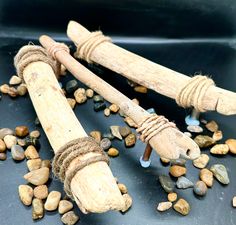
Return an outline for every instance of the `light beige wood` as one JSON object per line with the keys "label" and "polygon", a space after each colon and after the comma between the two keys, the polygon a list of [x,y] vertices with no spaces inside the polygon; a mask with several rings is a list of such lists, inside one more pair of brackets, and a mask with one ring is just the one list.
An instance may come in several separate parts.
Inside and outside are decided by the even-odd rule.
{"label": "light beige wood", "polygon": [[[47,64],[43,62],[35,62],[30,64],[24,69],[23,76],[36,112],[51,145],[55,153],[68,142],[75,139],[88,136],[73,112],[66,99],[59,85],[55,75],[51,67]],[[109,167],[104,161],[88,165],[79,171],[72,180],[71,187],[73,195],[79,207],[84,213],[91,212],[100,213],[109,210],[120,210],[124,208],[124,201]],[[70,168],[74,166],[78,160],[83,160],[90,157],[93,153],[89,153],[76,159],[70,164]]]}
{"label": "light beige wood", "polygon": [[[176,99],[177,94],[182,87],[190,80],[190,77],[172,70],[148,60],[140,56],[108,42],[104,42],[95,48],[91,55],[91,60],[96,63],[100,64],[118,73],[139,84],[171,98]],[[236,93],[217,87],[212,86],[207,91],[203,101],[203,108],[206,110],[215,110],[222,114],[229,115],[236,114]],[[67,32],[68,37],[77,45],[82,37],[84,37],[90,33],[88,30],[78,23],[74,21],[70,21],[68,25]]]}
{"label": "light beige wood", "polygon": [[[100,78],[93,73],[82,65],[69,54],[65,51],[61,50],[62,51],[57,51],[55,55],[58,61],[62,63],[76,78],[102,96],[107,100],[112,103],[117,104],[123,112],[134,120],[138,125],[148,113],[141,107],[136,104],[127,97]],[[156,150],[159,155],[166,158],[174,159],[179,158],[181,154],[187,158],[194,159],[200,155],[200,151],[196,143],[191,139],[178,130],[173,128],[166,128],[149,140],[152,147]],[[40,42],[47,50],[51,48],[56,42],[49,37],[45,35],[40,37]]]}

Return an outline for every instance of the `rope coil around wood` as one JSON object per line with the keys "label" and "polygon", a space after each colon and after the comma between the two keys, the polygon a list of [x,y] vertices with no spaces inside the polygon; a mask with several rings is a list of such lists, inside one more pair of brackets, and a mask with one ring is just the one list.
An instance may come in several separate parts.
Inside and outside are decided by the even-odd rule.
{"label": "rope coil around wood", "polygon": [[176,103],[180,106],[184,107],[185,108],[193,106],[197,111],[202,112],[207,111],[203,108],[202,103],[206,93],[210,86],[215,86],[215,85],[214,81],[206,76],[198,75],[193,77],[180,89],[180,90],[176,97]]}
{"label": "rope coil around wood", "polygon": [[[66,193],[69,197],[73,199],[73,195],[71,191],[71,181],[78,171],[91,164],[96,162],[103,161],[107,163],[109,163],[109,159],[108,157],[94,139],[90,137],[83,137],[85,138],[80,138],[73,140],[65,145],[56,152],[52,165],[52,168],[55,175],[63,182],[64,182],[64,189]],[[73,168],[68,170],[69,166],[72,161],[78,157],[86,154],[88,153],[91,152],[98,153],[99,155],[92,156],[89,158],[85,160],[81,160],[77,162],[77,163]]]}
{"label": "rope coil around wood", "polygon": [[169,120],[163,116],[159,116],[155,114],[149,114],[138,124],[138,128],[135,130],[139,133],[141,133],[140,138],[142,142],[148,143],[149,140],[154,136],[163,130],[169,127],[176,128],[176,127],[175,123],[171,122],[169,122]]}
{"label": "rope coil around wood", "polygon": [[77,48],[77,49],[74,55],[76,57],[85,60],[89,63],[92,63],[91,56],[92,53],[97,46],[105,42],[111,42],[111,38],[103,35],[104,34],[100,31],[94,31],[96,32],[92,32],[88,35],[80,39],[78,43],[76,44]]}

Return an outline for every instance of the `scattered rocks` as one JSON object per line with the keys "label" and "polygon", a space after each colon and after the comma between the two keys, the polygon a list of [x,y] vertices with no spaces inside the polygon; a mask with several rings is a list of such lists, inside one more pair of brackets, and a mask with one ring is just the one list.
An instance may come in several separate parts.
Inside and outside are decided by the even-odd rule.
{"label": "scattered rocks", "polygon": [[179,177],[176,183],[177,188],[181,189],[185,189],[193,187],[195,185],[190,180],[183,176]]}
{"label": "scattered rocks", "polygon": [[13,159],[17,161],[20,161],[24,159],[25,157],[24,150],[21,146],[17,145],[13,145],[11,148],[11,154]]}
{"label": "scattered rocks", "polygon": [[214,132],[212,137],[214,141],[218,141],[222,139],[223,138],[223,134],[222,131],[218,130]]}
{"label": "scattered rocks", "polygon": [[119,132],[119,126],[110,126],[110,129],[113,136],[121,140],[122,140],[122,137],[120,133]]}
{"label": "scattered rocks", "polygon": [[194,140],[199,147],[201,148],[205,148],[214,145],[212,144],[216,144],[215,143],[214,139],[206,135],[197,135],[194,139]]}
{"label": "scattered rocks", "polygon": [[118,106],[115,104],[111,104],[109,107],[109,108],[112,113],[117,113],[119,110],[120,109],[119,106]]}
{"label": "scattered rocks", "polygon": [[67,93],[70,94],[74,92],[78,87],[79,86],[78,82],[74,79],[72,80],[71,80],[66,83],[66,87],[65,88]]}
{"label": "scattered rocks", "polygon": [[62,214],[66,213],[72,209],[73,207],[73,205],[70,201],[66,200],[62,200],[59,202],[58,211],[61,215]]}
{"label": "scattered rocks", "polygon": [[168,164],[170,161],[168,158],[160,157],[161,162],[165,164]]}
{"label": "scattered rocks", "polygon": [[168,201],[173,202],[177,200],[177,193],[173,192],[172,192],[170,193],[169,193],[167,197],[168,199]]}
{"label": "scattered rocks", "polygon": [[210,159],[208,155],[206,154],[201,154],[197,159],[193,160],[193,165],[198,168],[201,169],[206,167]]}
{"label": "scattered rocks", "polygon": [[45,167],[35,170],[32,171],[24,175],[24,179],[25,179],[32,184],[37,186],[40,185],[44,184],[48,181],[49,177],[49,168]]}
{"label": "scattered rocks", "polygon": [[193,133],[202,133],[203,132],[203,128],[199,126],[195,125],[189,125],[188,127],[187,125],[187,130]]}
{"label": "scattered rocks", "polygon": [[6,147],[5,143],[1,138],[0,141],[0,153],[1,153],[6,151]]}
{"label": "scattered rocks", "polygon": [[187,170],[185,167],[177,165],[172,165],[174,166],[171,166],[169,170],[170,174],[174,177],[179,177],[185,174],[186,174]]}
{"label": "scattered rocks", "polygon": [[106,150],[110,148],[111,144],[111,143],[110,139],[107,138],[103,138],[100,142],[100,147],[104,150]]}
{"label": "scattered rocks", "polygon": [[76,100],[73,98],[67,98],[67,101],[72,109],[74,109],[76,104]]}
{"label": "scattered rocks", "polygon": [[32,219],[35,220],[43,218],[44,214],[44,210],[43,203],[41,199],[34,198],[32,204]]}
{"label": "scattered rocks", "polygon": [[94,103],[103,103],[104,102],[104,98],[103,97],[99,95],[95,95],[93,98]]}
{"label": "scattered rocks", "polygon": [[213,185],[213,181],[214,181],[213,177],[213,173],[209,170],[205,168],[201,170],[199,176],[202,181],[209,187],[212,187]]}
{"label": "scattered rocks", "polygon": [[232,154],[236,154],[236,139],[228,139],[228,141],[227,139],[225,143],[228,145],[229,148],[229,150]]}
{"label": "scattered rocks", "polygon": [[104,110],[106,108],[106,104],[103,102],[98,102],[94,104],[94,111],[97,112]]}
{"label": "scattered rocks", "polygon": [[213,164],[215,165],[211,166],[210,170],[213,174],[216,179],[223,184],[229,184],[230,182],[227,171],[224,165],[222,164]]}
{"label": "scattered rocks", "polygon": [[124,212],[129,211],[127,210],[131,207],[132,203],[132,199],[130,195],[129,194],[125,194],[121,196],[124,198],[125,204],[125,208],[120,211]]}
{"label": "scattered rocks", "polygon": [[8,94],[9,88],[10,88],[8,84],[4,84],[0,86],[0,89],[1,93],[6,94]]}
{"label": "scattered rocks", "polygon": [[80,104],[84,103],[88,100],[87,99],[85,92],[85,89],[81,88],[79,88],[74,92],[74,96],[77,103]]}
{"label": "scattered rocks", "polygon": [[18,190],[19,195],[20,199],[24,205],[28,206],[31,205],[33,196],[33,191],[32,187],[31,187],[28,185],[19,185]]}
{"label": "scattered rocks", "polygon": [[188,215],[190,211],[190,207],[189,203],[185,200],[181,198],[174,204],[173,208],[178,212],[183,215]]}
{"label": "scattered rocks", "polygon": [[25,151],[25,155],[27,159],[35,159],[39,158],[39,155],[36,149],[33,145],[31,145],[27,147]]}
{"label": "scattered rocks", "polygon": [[61,217],[61,221],[65,224],[68,225],[72,225],[76,224],[79,219],[79,215],[78,217],[74,212],[75,211],[70,211],[66,213]]}
{"label": "scattered rocks", "polygon": [[41,164],[41,167],[46,167],[50,169],[51,167],[51,161],[49,160],[43,160]]}
{"label": "scattered rocks", "polygon": [[25,84],[22,84],[17,87],[17,91],[18,95],[22,96],[26,95],[27,91],[28,92],[27,88]]}
{"label": "scattered rocks", "polygon": [[16,136],[20,137],[24,137],[28,135],[29,134],[29,130],[28,127],[24,126],[17,126],[15,129]]}
{"label": "scattered rocks", "polygon": [[45,203],[44,208],[48,211],[53,211],[57,209],[61,198],[61,193],[57,191],[51,191],[48,196]]}
{"label": "scattered rocks", "polygon": [[232,206],[235,207],[236,207],[236,196],[234,196],[232,200]]}
{"label": "scattered rocks", "polygon": [[127,188],[124,184],[120,183],[117,184],[119,189],[122,194],[127,194],[128,193],[128,189]]}
{"label": "scattered rocks", "polygon": [[226,155],[228,153],[229,149],[228,145],[226,144],[217,144],[211,148],[210,151],[212,154],[221,155]]}
{"label": "scattered rocks", "polygon": [[35,131],[30,132],[30,137],[35,138],[39,138],[40,136],[40,132],[37,130],[33,130]]}
{"label": "scattered rocks", "polygon": [[193,189],[194,193],[200,196],[202,196],[206,195],[207,191],[207,187],[205,183],[202,181],[197,181],[195,184]]}
{"label": "scattered rocks", "polygon": [[137,128],[137,124],[134,122],[134,120],[129,117],[125,117],[124,119],[124,123],[125,121],[128,125],[129,126],[135,128]]}
{"label": "scattered rocks", "polygon": [[0,153],[0,160],[3,161],[7,159],[7,157],[6,153],[2,153],[4,152]]}
{"label": "scattered rocks", "polygon": [[35,187],[33,191],[35,198],[42,199],[46,199],[48,195],[48,189],[46,185],[40,185],[36,187]]}
{"label": "scattered rocks", "polygon": [[10,78],[9,83],[11,85],[17,85],[21,83],[22,81],[23,80],[19,77],[15,75],[14,75]]}
{"label": "scattered rocks", "polygon": [[161,212],[166,211],[172,207],[172,202],[160,202],[157,207],[157,210]]}
{"label": "scattered rocks", "polygon": [[205,126],[208,130],[212,132],[216,132],[218,129],[219,128],[217,123],[215,121],[212,121],[208,122]]}
{"label": "scattered rocks", "polygon": [[86,93],[87,98],[92,98],[94,94],[94,91],[91,89],[87,89],[85,93]]}
{"label": "scattered rocks", "polygon": [[29,171],[37,170],[37,169],[41,168],[41,165],[42,161],[39,157],[38,159],[35,159],[27,160],[27,166]]}
{"label": "scattered rocks", "polygon": [[113,147],[109,149],[108,152],[108,156],[115,157],[119,155],[119,151],[115,148],[113,148]]}
{"label": "scattered rocks", "polygon": [[4,137],[4,141],[5,143],[7,148],[10,149],[11,149],[12,146],[17,144],[17,138],[15,136],[11,135],[7,135]]}
{"label": "scattered rocks", "polygon": [[109,108],[105,108],[104,111],[104,115],[108,117],[109,115],[110,117],[110,109]]}
{"label": "scattered rocks", "polygon": [[185,166],[186,162],[186,160],[181,158],[177,159],[170,160],[172,166],[173,165]]}
{"label": "scattered rocks", "polygon": [[133,133],[129,134],[125,139],[125,146],[127,147],[131,147],[135,145],[136,141],[136,135]]}
{"label": "scattered rocks", "polygon": [[8,128],[4,128],[0,129],[0,139],[5,139],[3,138],[7,135],[13,135],[14,133],[14,131]]}
{"label": "scattered rocks", "polygon": [[174,183],[169,176],[164,175],[160,175],[159,177],[159,181],[163,189],[168,193],[173,192],[174,188]]}
{"label": "scattered rocks", "polygon": [[136,92],[143,93],[147,93],[147,89],[148,90],[146,87],[142,86],[138,86],[134,87],[134,89]]}
{"label": "scattered rocks", "polygon": [[90,136],[94,138],[97,143],[100,143],[101,139],[101,135],[102,136],[100,131],[97,131],[95,130],[90,132]]}
{"label": "scattered rocks", "polygon": [[131,135],[131,129],[127,126],[120,126],[119,128],[119,132],[122,137],[124,138],[128,136],[130,133]]}

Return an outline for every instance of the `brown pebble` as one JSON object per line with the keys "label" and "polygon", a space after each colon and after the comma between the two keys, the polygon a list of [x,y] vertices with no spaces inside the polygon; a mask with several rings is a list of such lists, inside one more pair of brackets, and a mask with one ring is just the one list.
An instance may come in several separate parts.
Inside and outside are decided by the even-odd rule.
{"label": "brown pebble", "polygon": [[109,149],[107,153],[109,155],[107,156],[115,157],[119,155],[119,151],[115,148],[113,147]]}
{"label": "brown pebble", "polygon": [[25,155],[27,159],[35,159],[39,158],[39,155],[36,149],[33,145],[31,145],[27,147],[25,151]]}
{"label": "brown pebble", "polygon": [[198,181],[194,184],[194,186],[193,190],[196,195],[202,196],[206,195],[208,189],[206,183],[200,180]]}
{"label": "brown pebble", "polygon": [[121,136],[125,138],[126,137],[130,134],[131,134],[132,131],[131,130],[128,126],[120,126],[119,128],[119,132],[121,135]]}
{"label": "brown pebble", "polygon": [[188,215],[190,211],[190,207],[189,203],[185,200],[181,198],[182,199],[180,199],[174,204],[173,208],[178,212],[183,215]]}
{"label": "brown pebble", "polygon": [[129,211],[128,210],[132,205],[132,199],[130,195],[129,194],[125,194],[121,196],[123,197],[125,202],[125,205],[124,209],[120,210],[123,212]]}
{"label": "brown pebble", "polygon": [[167,197],[168,199],[168,201],[173,202],[177,200],[177,193],[173,192],[172,192],[170,193],[169,193]]}
{"label": "brown pebble", "polygon": [[0,89],[1,93],[6,94],[8,94],[8,92],[10,88],[8,84],[4,84],[0,86]]}
{"label": "brown pebble", "polygon": [[143,86],[138,86],[134,87],[134,89],[136,92],[143,93],[147,93],[147,88]]}
{"label": "brown pebble", "polygon": [[36,170],[34,170],[24,175],[24,179],[25,179],[32,184],[37,186],[40,185],[44,184],[48,181],[49,177],[49,169],[46,167],[41,168]]}
{"label": "brown pebble", "polygon": [[48,195],[47,199],[45,203],[44,208],[48,211],[53,211],[57,209],[61,198],[61,193],[57,191],[51,191]]}
{"label": "brown pebble", "polygon": [[218,129],[218,125],[215,121],[211,121],[209,122],[205,125],[208,130],[212,132],[216,132]]}
{"label": "brown pebble", "polygon": [[6,153],[2,152],[1,154],[0,152],[0,161],[4,161],[8,158],[7,157]]}
{"label": "brown pebble", "polygon": [[214,141],[218,141],[222,139],[223,138],[223,134],[222,131],[218,130],[214,132],[212,137]]}
{"label": "brown pebble", "polygon": [[68,225],[72,225],[76,224],[79,219],[79,216],[74,213],[76,212],[72,211],[70,211],[66,213],[61,217],[61,221],[65,224]]}
{"label": "brown pebble", "polygon": [[137,128],[137,124],[133,121],[135,120],[133,120],[129,117],[125,117],[124,119],[124,123],[125,122],[131,127]]}
{"label": "brown pebble", "polygon": [[94,138],[97,143],[100,143],[102,136],[101,132],[99,131],[93,130],[95,131],[92,131],[90,132],[90,136]]}
{"label": "brown pebble", "polygon": [[67,98],[67,100],[71,108],[74,109],[76,104],[76,100],[72,98]]}
{"label": "brown pebble", "polygon": [[23,80],[19,77],[15,75],[14,75],[10,78],[9,83],[11,85],[17,85],[21,83],[22,81]]}
{"label": "brown pebble", "polygon": [[119,110],[119,106],[118,106],[115,104],[111,104],[109,107],[110,111],[113,113],[117,113]]}
{"label": "brown pebble", "polygon": [[43,203],[41,199],[34,198],[32,202],[32,219],[35,220],[43,218],[44,214],[44,210]]}
{"label": "brown pebble", "polygon": [[206,135],[197,135],[194,139],[194,140],[200,148],[205,148],[213,145],[214,143],[215,145],[215,140],[213,140],[213,138]]}
{"label": "brown pebble", "polygon": [[48,189],[46,185],[40,185],[36,187],[35,187],[33,191],[34,192],[34,196],[39,199],[46,199],[48,195]]}
{"label": "brown pebble", "polygon": [[26,95],[27,91],[28,92],[27,88],[25,84],[22,84],[17,87],[17,91],[18,95],[22,96]]}
{"label": "brown pebble", "polygon": [[136,135],[133,133],[129,134],[125,139],[125,146],[127,147],[131,147],[135,145],[136,141]]}
{"label": "brown pebble", "polygon": [[187,170],[186,168],[178,165],[174,165],[170,167],[169,171],[171,175],[175,177],[179,177],[185,174],[186,174]]}
{"label": "brown pebble", "polygon": [[37,170],[37,169],[41,168],[41,166],[42,160],[39,158],[35,159],[27,160],[27,166],[29,171]]}
{"label": "brown pebble", "polygon": [[106,117],[110,116],[110,109],[109,108],[105,108],[104,110],[104,114]]}
{"label": "brown pebble", "polygon": [[229,148],[229,150],[232,154],[236,154],[236,139],[228,139],[228,141],[227,139],[225,143],[228,145]]}
{"label": "brown pebble", "polygon": [[118,183],[118,185],[117,183],[118,187],[122,194],[127,194],[128,192],[128,190],[126,186],[122,183]]}
{"label": "brown pebble", "polygon": [[10,87],[8,91],[8,95],[13,98],[17,97],[18,95],[18,90],[17,92],[16,88],[12,87]]}
{"label": "brown pebble", "polygon": [[194,166],[201,169],[206,167],[210,159],[208,155],[206,154],[201,154],[198,158],[192,161]]}
{"label": "brown pebble", "polygon": [[74,92],[74,96],[77,103],[80,104],[84,103],[88,100],[87,99],[85,92],[85,89],[81,88],[79,88]]}
{"label": "brown pebble", "polygon": [[17,138],[15,136],[11,135],[7,135],[4,137],[4,141],[5,143],[7,148],[10,149],[11,149],[12,146],[17,144]]}
{"label": "brown pebble", "polygon": [[1,139],[0,140],[0,153],[2,153],[6,151],[6,146],[5,142]]}
{"label": "brown pebble", "polygon": [[85,95],[89,98],[92,98],[94,94],[94,91],[91,89],[87,89],[85,93],[87,94]]}
{"label": "brown pebble", "polygon": [[60,214],[63,214],[69,211],[73,208],[73,205],[70,201],[66,200],[62,200],[59,202],[58,211]]}
{"label": "brown pebble", "polygon": [[229,149],[228,145],[226,144],[217,144],[211,148],[210,151],[212,154],[219,155],[226,155],[228,153]]}
{"label": "brown pebble", "polygon": [[18,187],[18,191],[20,199],[24,205],[28,206],[31,205],[33,196],[33,191],[32,187],[31,187],[28,185],[19,185]]}
{"label": "brown pebble", "polygon": [[157,210],[161,212],[162,212],[166,211],[172,207],[172,202],[160,202],[157,207]]}
{"label": "brown pebble", "polygon": [[30,137],[37,138],[41,137],[40,136],[40,132],[37,130],[33,130],[35,131],[30,132]]}
{"label": "brown pebble", "polygon": [[209,187],[212,187],[214,179],[213,177],[213,173],[208,169],[205,168],[201,170],[199,176],[202,181]]}
{"label": "brown pebble", "polygon": [[29,134],[29,130],[28,127],[24,126],[17,126],[15,129],[16,136],[20,137],[24,137]]}

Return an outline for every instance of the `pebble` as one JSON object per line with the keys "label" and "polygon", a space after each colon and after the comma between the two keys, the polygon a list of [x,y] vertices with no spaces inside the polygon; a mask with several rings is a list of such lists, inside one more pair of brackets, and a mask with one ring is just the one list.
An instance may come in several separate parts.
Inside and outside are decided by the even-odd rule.
{"label": "pebble", "polygon": [[201,154],[198,158],[192,161],[194,166],[200,169],[201,169],[206,167],[210,159],[208,155],[206,154]]}
{"label": "pebble", "polygon": [[22,84],[17,87],[17,91],[18,95],[22,96],[26,95],[27,91],[28,92],[27,88],[25,84]]}
{"label": "pebble", "polygon": [[93,98],[94,103],[103,103],[104,102],[104,98],[103,97],[99,95],[95,95]]}
{"label": "pebble", "polygon": [[46,185],[40,185],[36,187],[35,187],[33,191],[35,198],[42,199],[46,199],[48,195],[48,189]]}
{"label": "pebble", "polygon": [[59,202],[58,211],[61,215],[62,214],[66,213],[72,209],[73,207],[73,205],[70,201],[66,200],[62,200]]}
{"label": "pebble", "polygon": [[187,170],[185,167],[177,165],[172,165],[169,170],[170,174],[174,177],[179,177],[185,174],[186,174]]}
{"label": "pebble", "polygon": [[166,211],[172,207],[172,202],[160,202],[157,207],[157,210],[161,212]]}
{"label": "pebble", "polygon": [[72,109],[74,109],[76,104],[76,100],[73,98],[67,98],[67,101]]}
{"label": "pebble", "polygon": [[200,121],[201,123],[206,125],[207,124],[207,120],[203,119],[200,119]]}
{"label": "pebble", "polygon": [[163,189],[168,193],[173,192],[174,188],[174,183],[169,176],[164,175],[160,175],[159,177],[159,181]]}
{"label": "pebble", "polygon": [[61,198],[61,193],[57,191],[51,191],[48,195],[48,196],[45,203],[44,208],[48,211],[52,211],[57,209]]}
{"label": "pebble", "polygon": [[186,178],[187,177],[182,176],[180,177],[179,177],[176,183],[177,188],[181,189],[185,189],[190,188],[194,186],[193,182]]}
{"label": "pebble", "polygon": [[11,85],[17,85],[21,83],[22,81],[23,80],[19,77],[15,75],[14,75],[10,78],[9,83]]}
{"label": "pebble", "polygon": [[194,139],[194,140],[199,147],[201,148],[205,148],[213,145],[214,143],[215,145],[215,142],[213,138],[206,135],[197,135]]}
{"label": "pebble", "polygon": [[40,144],[38,138],[35,138],[28,136],[25,138],[26,146],[28,146],[32,145],[38,149],[40,148]]}
{"label": "pebble", "polygon": [[109,132],[107,133],[103,133],[102,137],[105,138],[109,138],[107,139],[113,140],[114,138],[114,136]]}
{"label": "pebble", "polygon": [[7,159],[7,157],[6,153],[0,153],[0,160],[3,161]]}
{"label": "pebble", "polygon": [[212,121],[208,122],[205,126],[208,130],[212,132],[216,132],[218,129],[219,128],[217,123],[215,121]]}
{"label": "pebble", "polygon": [[222,164],[213,164],[215,165],[211,166],[210,170],[213,174],[216,179],[223,184],[229,184],[230,182],[227,171],[224,165]]}
{"label": "pebble", "polygon": [[85,93],[86,93],[87,98],[92,98],[94,94],[94,91],[91,89],[87,89]]}
{"label": "pebble", "polygon": [[31,171],[28,173],[24,175],[24,179],[25,179],[32,184],[38,186],[38,185],[42,185],[46,183],[48,181],[49,177],[49,168],[45,167],[35,170]]}
{"label": "pebble", "polygon": [[212,154],[221,155],[226,155],[228,153],[229,149],[228,145],[226,144],[217,144],[211,148],[210,151]]}
{"label": "pebble", "polygon": [[3,128],[1,129],[0,130],[0,139],[2,139],[7,135],[13,135],[14,133],[14,131],[8,128]]}
{"label": "pebble", "polygon": [[167,197],[168,199],[168,201],[173,202],[177,200],[177,193],[173,192],[172,192],[170,193],[169,193]]}
{"label": "pebble", "polygon": [[6,94],[8,94],[9,88],[10,88],[8,84],[4,84],[0,86],[0,89],[1,93]]}
{"label": "pebble", "polygon": [[236,208],[236,196],[234,196],[232,200],[232,206]]}
{"label": "pebble", "polygon": [[74,92],[74,96],[76,101],[78,104],[82,104],[86,102],[87,100],[87,96],[86,98],[85,90],[84,92],[84,94],[82,90],[83,90],[85,89],[80,88],[78,89]]}
{"label": "pebble", "polygon": [[17,92],[16,88],[12,87],[10,87],[8,91],[8,95],[13,98],[17,97],[18,95],[18,90]]}
{"label": "pebble", "polygon": [[21,146],[17,145],[13,145],[11,148],[11,154],[13,159],[17,161],[20,161],[24,159],[25,157],[24,150]]}
{"label": "pebble", "polygon": [[105,108],[104,111],[104,115],[108,117],[109,115],[110,117],[110,109],[109,108]]}
{"label": "pebble", "polygon": [[148,113],[152,114],[156,114],[156,112],[154,108],[150,108],[146,110]]}
{"label": "pebble", "polygon": [[50,169],[51,167],[51,161],[49,160],[43,160],[41,164],[42,169],[44,167],[46,167]]}
{"label": "pebble", "polygon": [[131,147],[135,145],[136,141],[136,135],[133,133],[129,134],[125,139],[125,146],[127,147]]}
{"label": "pebble", "polygon": [[120,211],[124,212],[129,211],[127,210],[131,207],[132,203],[132,199],[130,195],[128,194],[123,194],[122,197],[124,198],[125,204],[125,208]]}
{"label": "pebble", "polygon": [[61,217],[62,224],[63,223],[67,225],[72,225],[76,224],[79,219],[79,216],[74,213],[74,211],[70,211],[66,213]]}
{"label": "pebble", "polygon": [[7,135],[4,137],[4,141],[5,143],[7,148],[10,149],[11,149],[12,146],[17,144],[17,138],[15,136],[11,135]]}
{"label": "pebble", "polygon": [[94,104],[94,111],[97,112],[104,110],[106,108],[106,104],[104,102],[100,103],[102,102],[98,102]]}
{"label": "pebble", "polygon": [[100,131],[97,131],[95,130],[90,132],[90,136],[94,138],[97,143],[100,143],[101,139],[101,135],[102,136]]}
{"label": "pebble", "polygon": [[170,160],[172,166],[173,165],[185,166],[186,162],[186,160],[181,158],[177,159]]}
{"label": "pebble", "polygon": [[107,138],[103,138],[100,142],[100,146],[104,151],[110,148],[111,144],[111,143],[110,139]]}
{"label": "pebble", "polygon": [[189,125],[188,127],[187,125],[187,129],[189,132],[196,133],[202,133],[203,132],[203,128],[199,126],[195,125]]}
{"label": "pebble", "polygon": [[20,137],[24,137],[29,134],[29,130],[28,127],[24,126],[17,126],[15,129],[16,136]]}
{"label": "pebble", "polygon": [[25,151],[25,155],[27,159],[35,159],[39,158],[39,155],[36,149],[33,145],[31,145],[27,147]]}
{"label": "pebble", "polygon": [[133,98],[135,99],[132,99],[132,103],[133,102],[137,105],[139,105],[139,100],[137,98]]}
{"label": "pebble", "polygon": [[43,218],[44,214],[44,210],[43,203],[41,199],[34,198],[32,204],[32,219],[35,220]]}
{"label": "pebble", "polygon": [[117,184],[119,189],[122,194],[127,194],[128,192],[128,190],[125,184],[121,183],[119,183]]}
{"label": "pebble", "polygon": [[26,143],[25,139],[19,139],[18,137],[17,142],[17,144],[21,146],[21,147],[25,147],[26,145]]}
{"label": "pebble", "polygon": [[113,147],[109,149],[108,152],[108,156],[115,157],[119,155],[119,151],[115,148]]}
{"label": "pebble", "polygon": [[147,88],[143,86],[136,86],[135,88],[134,86],[134,90],[139,93],[147,93]]}
{"label": "pebble", "polygon": [[218,141],[222,139],[223,138],[223,134],[222,131],[219,130],[214,132],[212,137],[214,141]]}
{"label": "pebble", "polygon": [[30,132],[30,137],[37,138],[41,137],[40,136],[40,132],[37,130],[33,130],[35,131]]}
{"label": "pebble", "polygon": [[66,83],[66,88],[65,86],[66,91],[68,94],[72,93],[77,89],[79,85],[77,81],[78,80],[72,79],[74,80],[71,80]]}
{"label": "pebble", "polygon": [[32,187],[31,187],[28,185],[19,185],[18,187],[18,191],[20,199],[24,205],[28,206],[31,205],[33,196],[33,191]]}
{"label": "pebble", "polygon": [[124,123],[125,121],[128,125],[129,126],[135,128],[137,128],[138,127],[136,123],[135,124],[134,120],[129,117],[125,117],[124,119]]}
{"label": "pebble", "polygon": [[194,193],[200,196],[202,196],[206,195],[207,191],[207,187],[205,183],[206,182],[201,181],[197,181],[195,184],[193,189]]}
{"label": "pebble", "polygon": [[6,147],[5,143],[1,138],[0,141],[0,153],[1,153],[6,151]]}
{"label": "pebble", "polygon": [[228,145],[229,148],[229,150],[232,154],[236,154],[236,139],[228,139],[228,141],[227,139],[225,143]]}
{"label": "pebble", "polygon": [[184,132],[185,135],[191,138],[192,136],[193,135],[189,132]]}
{"label": "pebble", "polygon": [[212,187],[213,185],[213,181],[214,181],[213,177],[213,173],[208,169],[205,168],[201,170],[199,176],[202,181],[209,187]]}
{"label": "pebble", "polygon": [[115,104],[111,104],[109,107],[109,108],[112,113],[117,113],[119,110],[120,109],[119,106],[118,106]]}
{"label": "pebble", "polygon": [[131,134],[131,129],[127,126],[120,126],[119,128],[119,132],[121,135],[121,136],[125,138],[126,137],[130,134]]}
{"label": "pebble", "polygon": [[185,200],[181,198],[174,204],[173,208],[178,212],[183,215],[188,215],[190,211],[190,207],[189,203]]}
{"label": "pebble", "polygon": [[29,171],[37,170],[37,169],[41,168],[41,166],[42,160],[39,158],[35,159],[27,160],[27,166]]}
{"label": "pebble", "polygon": [[162,157],[160,157],[161,162],[165,164],[166,164],[170,163],[170,159]]}
{"label": "pebble", "polygon": [[119,126],[110,126],[110,129],[113,136],[121,140],[122,140],[122,137],[119,131]]}

